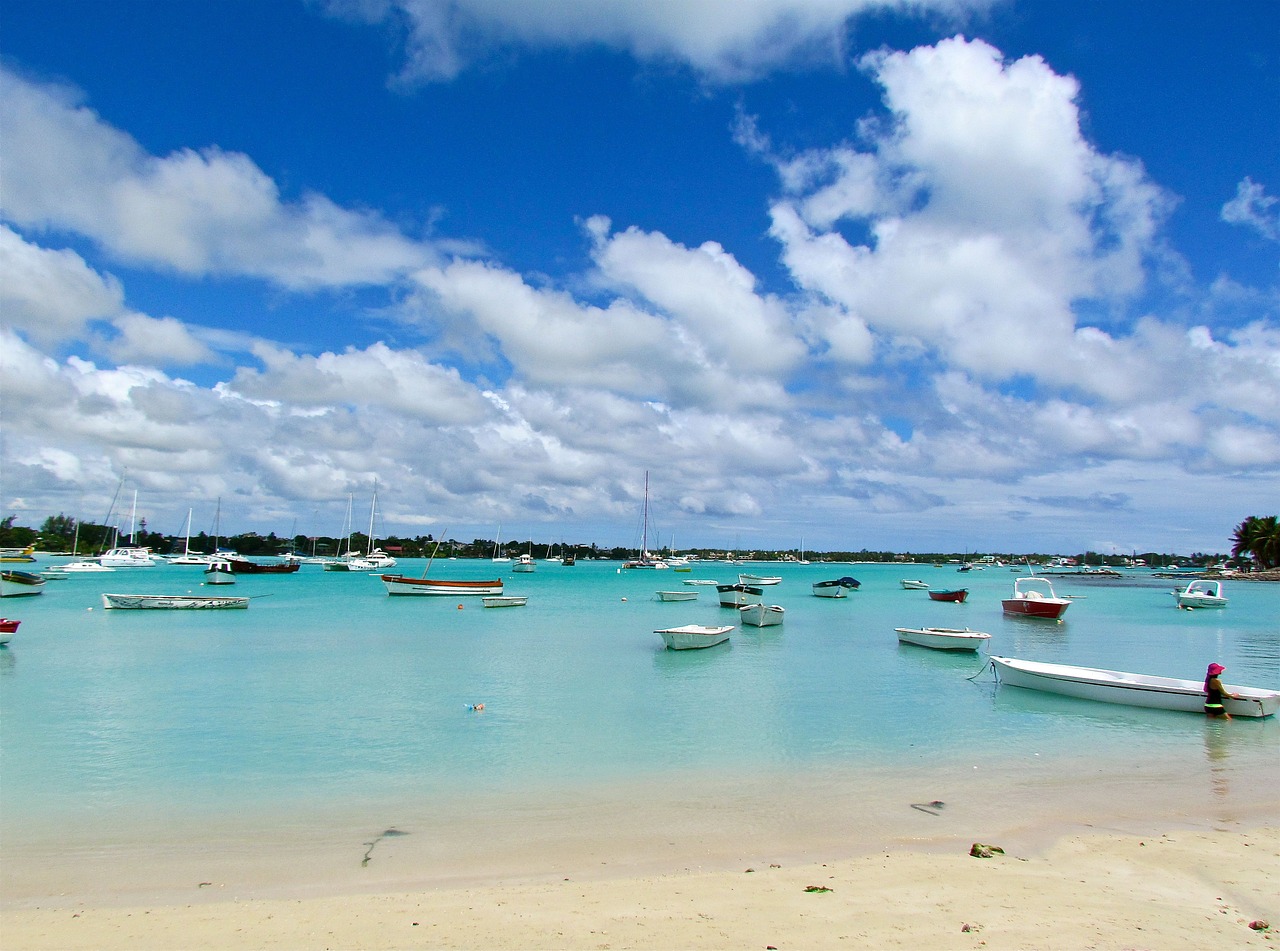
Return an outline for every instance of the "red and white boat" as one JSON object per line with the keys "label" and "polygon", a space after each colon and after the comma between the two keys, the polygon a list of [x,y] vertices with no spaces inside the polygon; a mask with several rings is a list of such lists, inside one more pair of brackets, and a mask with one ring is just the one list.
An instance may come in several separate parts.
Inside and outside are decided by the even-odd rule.
{"label": "red and white boat", "polygon": [[4,618],[0,618],[0,646],[8,644],[21,622],[20,620]]}
{"label": "red and white boat", "polygon": [[421,578],[411,578],[399,575],[380,575],[381,579],[387,589],[388,595],[461,596],[497,596],[503,594],[503,583],[502,579],[488,580],[448,580]]}
{"label": "red and white boat", "polygon": [[1057,596],[1049,580],[1041,577],[1027,577],[1016,579],[1012,598],[1002,600],[1004,614],[1035,618],[1057,620],[1061,618],[1071,603],[1069,599]]}

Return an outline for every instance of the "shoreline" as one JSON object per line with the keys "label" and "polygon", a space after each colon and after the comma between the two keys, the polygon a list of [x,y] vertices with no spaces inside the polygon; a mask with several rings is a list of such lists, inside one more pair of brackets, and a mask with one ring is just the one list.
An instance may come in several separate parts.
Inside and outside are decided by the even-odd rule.
{"label": "shoreline", "polygon": [[[153,826],[16,842],[5,835],[2,941],[23,949],[313,948],[719,948],[723,947],[1084,948],[1274,947],[1280,921],[1280,825],[1280,770],[1269,735],[1241,727],[1246,748],[1179,761],[1028,760],[1002,770],[973,766],[745,780],[586,791],[558,802],[480,792],[453,802],[423,803],[416,814],[349,816],[317,829],[310,820],[273,817],[236,829],[160,820]],[[984,860],[968,855],[974,842],[1000,846],[1005,852]],[[1271,923],[1271,933],[1248,929],[1249,920]]]}
{"label": "shoreline", "polygon": [[86,904],[5,911],[3,930],[6,946],[28,949],[71,949],[396,948],[576,949],[869,947],[925,949],[977,948],[1010,949],[1273,947],[1280,907],[1273,885],[1280,877],[1280,828],[1218,824],[1211,828],[1146,834],[1088,831],[1060,837],[1044,849],[1023,853],[1008,848],[987,858],[973,857],[965,847],[938,852],[891,845],[860,856],[804,864],[766,863],[719,871],[678,870],[640,877],[593,878],[426,889],[393,889],[335,896],[158,903],[115,908]]}

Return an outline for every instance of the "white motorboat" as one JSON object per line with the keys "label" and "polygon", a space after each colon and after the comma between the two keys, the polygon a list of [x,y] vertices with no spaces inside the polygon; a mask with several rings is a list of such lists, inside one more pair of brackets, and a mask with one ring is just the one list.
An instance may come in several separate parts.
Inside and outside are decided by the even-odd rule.
{"label": "white motorboat", "polygon": [[1003,613],[1012,615],[1053,620],[1059,620],[1070,605],[1070,599],[1058,597],[1048,579],[1041,577],[1025,577],[1016,579],[1012,597],[1002,600]]}
{"label": "white motorboat", "polygon": [[77,561],[60,566],[58,570],[65,574],[98,573],[114,572],[116,569],[103,565],[96,561]]}
{"label": "white motorboat", "polygon": [[746,604],[761,603],[764,589],[739,583],[727,585],[717,585],[717,590],[721,607],[727,607],[738,608]]}
{"label": "white motorboat", "polygon": [[527,596],[503,596],[487,596],[483,598],[483,606],[486,608],[492,608],[525,606],[528,600]]}
{"label": "white motorboat", "polygon": [[895,628],[899,642],[942,650],[978,651],[991,638],[991,634],[964,629],[932,628]]}
{"label": "white motorboat", "polygon": [[381,579],[386,587],[388,595],[453,596],[499,596],[503,594],[503,583],[502,579],[476,581],[417,578],[411,578],[400,575],[382,575]]}
{"label": "white motorboat", "polygon": [[156,562],[150,553],[149,549],[138,547],[119,547],[108,550],[97,559],[102,566],[115,568],[148,567],[154,567]]}
{"label": "white motorboat", "polygon": [[766,605],[762,603],[755,603],[742,606],[739,609],[741,622],[746,625],[757,627],[773,626],[782,624],[785,616],[785,609],[778,605]]}
{"label": "white motorboat", "polygon": [[697,599],[699,593],[695,590],[660,591],[656,592],[657,599],[664,602],[692,601]]}
{"label": "white motorboat", "polygon": [[674,628],[655,630],[661,636],[667,648],[673,650],[701,649],[711,647],[729,640],[733,626],[709,626],[692,624]]}
{"label": "white motorboat", "polygon": [[520,554],[510,569],[514,572],[527,573],[533,573],[536,569],[536,562],[531,554]]}
{"label": "white motorboat", "polygon": [[196,610],[229,609],[246,609],[249,605],[249,597],[233,597],[190,595],[140,595],[103,593],[102,598],[104,609],[115,609],[142,610],[148,609],[161,610],[183,609]]}
{"label": "white motorboat", "polygon": [[901,579],[900,584],[903,589],[912,590],[928,590],[930,586],[926,581],[915,579]]}
{"label": "white motorboat", "polygon": [[1183,588],[1174,591],[1178,608],[1184,609],[1205,608],[1220,608],[1227,606],[1228,600],[1222,591],[1222,585],[1220,581],[1212,580],[1197,580],[1191,582]]}
{"label": "white motorboat", "polygon": [[[1000,683],[1078,698],[1126,705],[1203,714],[1205,698],[1203,681],[1189,680],[1067,665],[1027,661],[993,655],[990,659]],[[1264,717],[1274,715],[1280,707],[1280,691],[1230,685],[1224,685],[1226,691],[1241,699],[1224,698],[1225,709],[1231,716]]]}
{"label": "white motorboat", "polygon": [[225,558],[216,558],[210,562],[204,573],[204,583],[208,585],[226,585],[236,583],[235,571],[231,561]]}
{"label": "white motorboat", "polygon": [[738,576],[739,583],[755,586],[770,586],[780,584],[783,579],[779,576],[768,576],[744,573],[740,573]]}
{"label": "white motorboat", "polygon": [[717,586],[718,582],[711,579],[688,579],[681,582],[685,585],[696,586]]}

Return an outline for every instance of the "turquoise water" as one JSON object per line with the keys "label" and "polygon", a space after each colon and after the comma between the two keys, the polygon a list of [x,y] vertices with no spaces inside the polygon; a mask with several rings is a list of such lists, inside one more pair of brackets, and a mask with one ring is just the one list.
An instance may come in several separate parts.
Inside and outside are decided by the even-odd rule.
{"label": "turquoise water", "polygon": [[[670,775],[804,773],[886,766],[1104,754],[1138,762],[1204,758],[1206,727],[1201,717],[1090,703],[995,685],[982,656],[945,654],[897,644],[895,626],[969,627],[991,633],[989,653],[1195,679],[1215,659],[1228,667],[1226,682],[1280,689],[1280,584],[1226,583],[1231,606],[1219,611],[1177,611],[1170,593],[1174,582],[1134,571],[1119,580],[1056,578],[1057,591],[1077,597],[1062,623],[1005,618],[999,608],[1016,575],[1003,568],[958,574],[953,567],[861,565],[695,566],[693,573],[622,571],[614,562],[541,563],[532,575],[483,562],[434,563],[432,577],[485,578],[504,568],[508,594],[529,595],[524,608],[484,609],[478,599],[390,598],[375,575],[332,573],[307,565],[297,575],[244,577],[219,593],[254,596],[247,612],[106,612],[100,593],[179,593],[201,589],[199,568],[134,569],[49,583],[42,597],[3,600],[0,611],[23,622],[10,646],[0,651],[0,777],[5,835],[33,826],[137,820],[155,810],[195,817],[246,817],[285,803],[300,813],[347,803],[428,801],[470,788],[516,792],[611,787]],[[700,587],[698,602],[660,603],[654,593],[694,577],[733,581],[740,570],[783,575],[765,599],[787,607],[785,625],[738,629],[728,644],[702,651],[667,652],[653,629],[689,623],[736,623],[735,611],[719,608],[714,588]],[[1280,725],[1273,719],[1232,723],[1245,757],[1272,757],[1280,745]],[[897,584],[903,576],[971,590],[966,605],[936,603]],[[863,588],[842,601],[814,598],[810,583],[845,575],[859,578]],[[396,569],[416,577],[424,563],[408,561]]]}

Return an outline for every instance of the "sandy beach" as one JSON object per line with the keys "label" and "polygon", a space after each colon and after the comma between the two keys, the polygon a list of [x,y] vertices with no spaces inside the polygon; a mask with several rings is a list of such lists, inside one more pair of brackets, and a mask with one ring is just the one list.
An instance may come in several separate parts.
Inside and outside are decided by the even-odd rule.
{"label": "sandy beach", "polygon": [[417,892],[293,899],[205,900],[137,907],[68,906],[5,911],[1,941],[11,949],[326,948],[569,948],[573,949],[746,948],[1078,949],[1085,948],[1146,949],[1275,947],[1275,933],[1265,926],[1280,921],[1280,829],[1258,827],[1181,831],[1149,836],[1097,833],[1066,836],[1042,852],[972,857],[965,848],[938,853],[894,848],[843,861],[789,867],[778,863],[727,871],[441,889]]}

